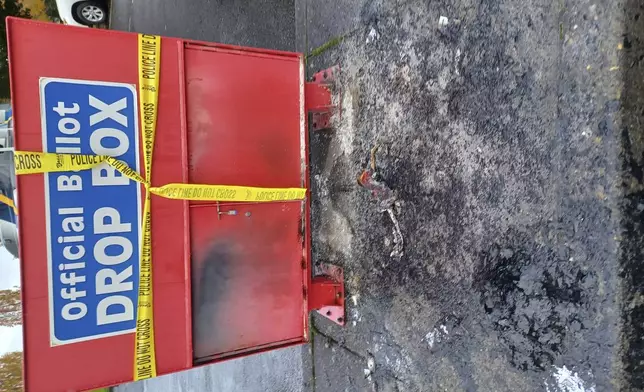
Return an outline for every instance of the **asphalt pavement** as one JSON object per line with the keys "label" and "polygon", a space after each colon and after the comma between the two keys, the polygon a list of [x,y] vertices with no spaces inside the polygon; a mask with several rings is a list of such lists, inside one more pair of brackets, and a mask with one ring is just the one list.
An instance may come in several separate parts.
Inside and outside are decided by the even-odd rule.
{"label": "asphalt pavement", "polygon": [[[643,3],[633,0],[618,0],[609,4],[585,0],[477,1],[373,0],[318,2],[312,0],[280,1],[114,1],[111,28],[306,52],[308,73],[336,64],[340,65],[341,116],[336,116],[335,131],[311,133],[314,259],[339,264],[345,268],[348,313],[347,326],[341,329],[316,316],[313,343],[304,350],[274,358],[275,364],[303,358],[303,390],[328,391],[635,391],[644,389],[643,295],[644,145],[641,124],[644,120]],[[397,192],[398,202],[393,207],[404,238],[404,255],[392,258],[393,224],[368,192],[356,187],[356,176],[366,167],[368,151],[379,144],[378,171],[386,183]],[[281,387],[270,384],[264,390],[282,391]]]}
{"label": "asphalt pavement", "polygon": [[[317,390],[332,391],[346,387],[346,377],[361,383],[370,357],[375,361],[372,388],[380,390],[421,391],[583,391],[642,390],[642,236],[644,216],[642,122],[642,2],[620,1],[607,4],[589,1],[390,1],[337,2],[327,7],[311,2],[304,12],[309,22],[303,48],[316,56],[308,58],[309,71],[337,64],[341,65],[342,110],[334,132],[312,134],[314,246],[317,258],[345,266],[350,324],[343,330],[318,319],[316,325],[336,355],[313,358],[312,373],[334,375],[311,380]],[[378,170],[382,179],[399,194],[393,207],[404,238],[404,256],[391,257],[395,240],[392,223],[368,192],[354,186],[356,175],[366,168],[370,149],[378,144]],[[318,54],[319,43],[332,39],[338,44]],[[357,363],[356,370],[342,361]]]}
{"label": "asphalt pavement", "polygon": [[228,392],[264,392],[268,391],[291,392],[301,392],[303,383],[301,352],[301,347],[292,348],[268,352],[264,354],[251,356],[224,362],[219,364],[199,367],[191,370],[159,377],[140,382],[121,385],[115,388],[115,392],[200,392],[205,391]]}
{"label": "asphalt pavement", "polygon": [[278,0],[191,0],[187,1],[167,0],[112,0],[110,24],[110,28],[117,30],[164,35],[166,36],[231,44],[293,51],[295,40],[295,16],[293,0],[288,1]]}

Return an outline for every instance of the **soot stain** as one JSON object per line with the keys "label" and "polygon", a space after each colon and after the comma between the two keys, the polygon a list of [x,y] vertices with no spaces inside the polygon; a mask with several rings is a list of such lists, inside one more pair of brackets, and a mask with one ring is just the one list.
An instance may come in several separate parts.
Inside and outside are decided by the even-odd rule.
{"label": "soot stain", "polygon": [[556,252],[544,245],[532,243],[519,233],[514,233],[513,238],[522,240],[508,243],[493,246],[482,255],[481,269],[479,273],[480,279],[477,285],[481,295],[480,305],[487,315],[487,320],[497,332],[510,351],[512,365],[521,370],[543,371],[553,365],[558,356],[564,352],[567,336],[585,329],[583,318],[589,305],[586,290],[595,283],[595,278],[591,272],[585,271],[573,262],[561,258]]}

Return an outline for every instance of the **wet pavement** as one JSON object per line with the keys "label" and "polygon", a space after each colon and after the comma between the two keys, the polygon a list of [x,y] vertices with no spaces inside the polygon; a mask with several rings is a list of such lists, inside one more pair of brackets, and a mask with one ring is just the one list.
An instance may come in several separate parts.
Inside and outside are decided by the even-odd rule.
{"label": "wet pavement", "polygon": [[[181,9],[168,0],[150,10],[143,1],[128,11],[126,3],[113,9],[112,28],[315,53],[307,59],[307,73],[340,64],[341,115],[336,120],[336,130],[311,134],[312,162],[314,259],[344,266],[348,313],[346,328],[340,328],[315,315],[313,343],[304,349],[304,391],[627,391],[644,389],[643,307],[642,226],[644,219],[644,139],[641,126],[644,115],[643,4],[634,0],[603,3],[588,1],[419,1],[336,1],[330,4],[306,0],[255,3],[199,0]],[[390,257],[394,245],[391,219],[356,181],[374,145],[380,145],[377,162],[381,177],[398,195],[395,211],[404,239],[404,255]]]}

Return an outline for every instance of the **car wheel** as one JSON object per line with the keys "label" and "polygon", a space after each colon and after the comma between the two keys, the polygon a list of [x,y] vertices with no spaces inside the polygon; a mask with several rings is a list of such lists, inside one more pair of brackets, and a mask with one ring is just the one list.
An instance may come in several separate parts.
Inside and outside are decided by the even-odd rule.
{"label": "car wheel", "polygon": [[94,1],[86,1],[79,4],[76,9],[76,14],[79,20],[79,22],[89,26],[100,24],[106,21],[107,17],[107,12],[104,6],[98,2]]}

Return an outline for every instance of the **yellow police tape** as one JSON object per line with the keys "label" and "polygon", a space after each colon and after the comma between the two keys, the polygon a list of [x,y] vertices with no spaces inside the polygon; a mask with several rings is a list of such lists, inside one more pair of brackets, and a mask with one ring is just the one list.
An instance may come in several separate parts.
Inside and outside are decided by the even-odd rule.
{"label": "yellow police tape", "polygon": [[5,204],[12,208],[15,214],[18,215],[18,210],[13,200],[6,196],[2,194],[0,194],[0,202]]}
{"label": "yellow police tape", "polygon": [[[222,201],[255,202],[301,200],[305,198],[306,188],[270,188],[197,184],[172,183],[159,187],[148,186],[148,191],[152,194],[171,199],[201,201]],[[90,169],[103,163],[107,163],[129,178],[145,185],[149,185],[144,178],[124,162],[115,158],[107,156],[16,151],[14,160],[16,173],[18,175],[59,172],[71,172]],[[0,202],[4,200],[0,193]],[[12,201],[9,198],[7,204]]]}
{"label": "yellow police tape", "polygon": [[123,162],[113,157],[105,156],[16,151],[14,162],[17,175],[87,170],[103,163],[107,163],[129,178],[143,184],[146,190],[143,217],[140,269],[140,275],[134,355],[134,381],[157,376],[153,316],[151,244],[150,220],[150,194],[172,199],[191,200],[257,202],[303,200],[306,195],[306,188],[266,188],[196,184],[169,184],[159,187],[150,186],[152,156],[157,120],[161,38],[157,36],[138,34],[138,57],[140,108],[140,116],[143,127],[143,137],[145,178]]}

